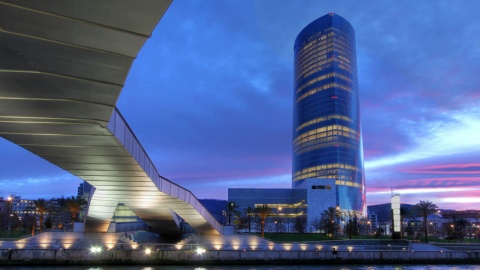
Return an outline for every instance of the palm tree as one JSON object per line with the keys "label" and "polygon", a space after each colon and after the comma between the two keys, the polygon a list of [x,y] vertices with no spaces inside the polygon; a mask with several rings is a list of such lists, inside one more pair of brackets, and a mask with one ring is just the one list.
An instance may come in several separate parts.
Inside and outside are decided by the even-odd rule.
{"label": "palm tree", "polygon": [[400,207],[400,211],[401,231],[401,238],[405,237],[404,236],[404,221],[406,217],[410,215],[410,211],[407,207],[403,206]]}
{"label": "palm tree", "polygon": [[231,219],[232,215],[239,213],[236,209],[239,207],[234,201],[229,201],[228,204],[227,208],[228,216],[228,225],[231,225]]}
{"label": "palm tree", "polygon": [[341,217],[342,216],[342,212],[336,207],[328,207],[326,211],[325,209],[322,214],[322,218],[324,222],[326,225],[328,231],[331,235],[332,240],[334,237],[337,225],[335,223],[335,219],[337,219]]}
{"label": "palm tree", "polygon": [[423,217],[424,225],[425,243],[428,243],[428,235],[427,228],[428,216],[432,214],[437,213],[437,206],[431,202],[427,200],[428,201],[424,201],[420,200],[420,202],[413,206],[413,211]]}
{"label": "palm tree", "polygon": [[259,218],[260,219],[261,227],[261,234],[262,238],[264,237],[265,223],[266,220],[268,216],[272,214],[272,210],[268,205],[264,204],[255,207],[254,211]]}
{"label": "palm tree", "polygon": [[34,212],[38,212],[39,216],[39,223],[40,229],[39,227],[40,232],[42,232],[44,223],[44,214],[49,211],[49,206],[45,199],[41,198],[33,201],[34,207]]}
{"label": "palm tree", "polygon": [[75,197],[76,196],[72,196],[66,199],[65,200],[65,204],[64,204],[67,211],[70,212],[72,219],[72,223],[76,220],[79,213],[83,210],[83,206],[87,204],[87,202],[83,197],[79,196]]}

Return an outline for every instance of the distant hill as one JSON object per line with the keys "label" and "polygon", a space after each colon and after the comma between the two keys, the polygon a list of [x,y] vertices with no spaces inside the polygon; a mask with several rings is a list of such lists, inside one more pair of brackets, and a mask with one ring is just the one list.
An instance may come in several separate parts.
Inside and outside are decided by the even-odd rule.
{"label": "distant hill", "polygon": [[218,222],[223,223],[224,223],[224,218],[222,214],[227,208],[227,203],[229,203],[225,200],[215,199],[199,199],[199,200],[202,204],[215,218]]}
{"label": "distant hill", "polygon": [[[384,203],[386,204],[373,205],[367,206],[368,213],[369,212],[373,212],[377,214],[377,221],[380,222],[386,222],[391,221],[391,203]],[[401,204],[401,207],[406,207],[410,212],[413,206],[414,205],[409,204]]]}
{"label": "distant hill", "polygon": [[[204,206],[215,218],[218,222],[223,223],[224,219],[222,213],[227,210],[227,205],[228,201],[224,200],[216,199],[198,199]],[[377,222],[386,222],[391,221],[391,203],[386,203],[384,204],[366,206],[369,212],[375,212],[377,215]],[[405,207],[410,210],[412,209],[413,205],[409,204],[401,204],[401,207]]]}

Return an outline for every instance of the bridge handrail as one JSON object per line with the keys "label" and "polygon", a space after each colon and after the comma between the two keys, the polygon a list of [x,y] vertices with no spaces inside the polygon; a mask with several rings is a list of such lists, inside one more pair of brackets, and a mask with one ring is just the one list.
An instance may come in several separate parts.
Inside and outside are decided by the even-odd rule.
{"label": "bridge handrail", "polygon": [[160,191],[170,195],[189,204],[210,224],[220,233],[222,232],[222,226],[204,206],[200,202],[192,192],[178,185],[159,174],[155,166],[141,144],[124,118],[117,108],[115,107],[110,118],[107,128],[122,144],[125,148],[144,170]]}

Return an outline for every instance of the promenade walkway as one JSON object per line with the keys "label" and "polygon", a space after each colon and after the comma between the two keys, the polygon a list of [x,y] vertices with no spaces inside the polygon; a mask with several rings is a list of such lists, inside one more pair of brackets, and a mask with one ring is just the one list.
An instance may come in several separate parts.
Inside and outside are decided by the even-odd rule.
{"label": "promenade walkway", "polygon": [[411,243],[410,248],[411,250],[416,251],[440,251],[445,250],[445,248],[437,246],[431,244],[421,243]]}

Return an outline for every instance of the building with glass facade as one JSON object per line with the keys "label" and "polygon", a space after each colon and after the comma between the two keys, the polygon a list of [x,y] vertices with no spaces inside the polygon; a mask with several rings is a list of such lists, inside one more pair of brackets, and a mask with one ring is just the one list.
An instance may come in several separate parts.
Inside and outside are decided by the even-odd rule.
{"label": "building with glass facade", "polygon": [[305,27],[296,38],[294,46],[294,109],[292,189],[229,188],[228,199],[236,204],[240,213],[244,213],[248,208],[266,204],[272,209],[271,223],[276,225],[274,231],[278,231],[278,224],[287,224],[283,231],[290,231],[299,218],[306,218],[309,224],[314,224],[328,207],[337,207],[342,211],[353,210],[366,217],[365,183],[363,164],[363,151],[361,131],[354,28],[344,19],[336,14],[330,13],[314,21]]}
{"label": "building with glass facade", "polygon": [[335,179],[336,191],[336,205],[342,209],[360,211],[365,214],[365,186],[363,162],[363,151],[360,118],[360,110],[354,30],[350,23],[340,16],[330,12],[306,26],[297,36],[294,46],[294,103],[292,184],[294,188],[301,185],[308,178]]}

